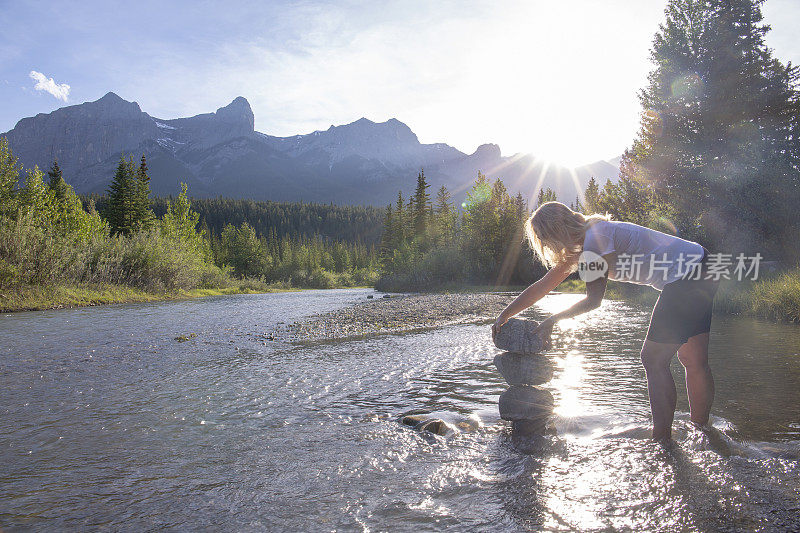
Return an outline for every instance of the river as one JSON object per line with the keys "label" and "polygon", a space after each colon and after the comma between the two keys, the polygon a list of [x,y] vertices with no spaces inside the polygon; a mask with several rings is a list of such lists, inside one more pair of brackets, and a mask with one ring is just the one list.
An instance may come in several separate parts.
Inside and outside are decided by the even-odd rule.
{"label": "river", "polygon": [[[712,328],[711,362],[718,387],[710,432],[691,429],[679,363],[674,364],[679,400],[672,445],[648,441],[649,407],[638,351],[648,323],[648,309],[607,301],[597,312],[560,323],[547,356],[554,378],[545,385],[555,400],[554,414],[536,449],[521,451],[513,441],[509,424],[499,419],[497,402],[506,385],[491,362],[499,351],[492,345],[487,322],[337,341],[291,344],[264,341],[264,333],[277,325],[365,300],[372,290],[354,289],[219,297],[182,301],[19,313],[0,316],[0,528],[46,530],[99,528],[116,530],[175,529],[314,531],[327,530],[399,531],[640,530],[800,530],[800,327],[737,317],[716,317]],[[434,411],[444,418],[472,420],[477,428],[441,438],[398,423],[401,414],[418,409]],[[533,316],[567,307],[577,296],[553,294],[541,302]]]}

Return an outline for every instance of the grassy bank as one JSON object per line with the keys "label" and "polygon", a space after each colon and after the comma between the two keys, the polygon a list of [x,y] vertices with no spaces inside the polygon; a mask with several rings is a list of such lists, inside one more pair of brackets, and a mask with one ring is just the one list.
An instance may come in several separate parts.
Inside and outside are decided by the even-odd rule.
{"label": "grassy bank", "polygon": [[[754,282],[722,281],[715,300],[715,312],[753,316],[771,320],[800,323],[800,269],[796,268],[782,273],[769,276]],[[651,288],[610,281],[608,285],[606,296],[607,298],[645,305],[653,305],[656,301],[659,293]],[[579,280],[568,280],[557,287],[557,291],[578,293],[585,291],[585,283]]]}
{"label": "grassy bank", "polygon": [[0,289],[0,312],[7,312],[81,307],[107,304],[162,301],[221,295],[262,293],[301,290],[284,284],[267,284],[246,280],[240,283],[218,288],[179,289],[168,291],[155,291],[115,284],[89,284],[75,285],[63,284],[43,286],[31,285]]}

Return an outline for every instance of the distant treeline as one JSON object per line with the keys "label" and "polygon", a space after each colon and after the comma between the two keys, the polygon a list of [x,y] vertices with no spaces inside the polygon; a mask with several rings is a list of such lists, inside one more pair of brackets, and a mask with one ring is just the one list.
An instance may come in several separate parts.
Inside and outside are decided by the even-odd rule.
{"label": "distant treeline", "polygon": [[[66,293],[72,301],[86,301],[85,294],[108,293],[125,294],[128,289],[155,294],[172,294],[198,289],[253,290],[292,286],[321,288],[372,284],[377,276],[377,247],[374,243],[380,233],[380,209],[217,199],[190,201],[185,184],[177,198],[151,200],[147,162],[143,155],[136,163],[131,156],[121,157],[106,196],[79,198],[75,193],[55,161],[45,175],[37,168],[21,169],[5,138],[0,138],[0,295],[4,299],[1,309],[58,306]],[[348,217],[353,217],[353,227],[349,227]],[[207,218],[201,222],[201,209]]]}
{"label": "distant treeline", "polygon": [[[278,240],[288,237],[295,239],[307,239],[317,237],[333,242],[359,243],[369,246],[379,244],[383,228],[383,209],[370,206],[340,206],[331,204],[261,201],[218,197],[214,198],[191,198],[192,209],[200,216],[200,228],[206,231],[208,235],[218,239],[226,225],[242,226],[245,222],[251,226],[259,237]],[[150,200],[151,209],[157,217],[163,216],[172,198],[155,197]],[[82,197],[85,206],[93,201],[98,211],[103,213],[108,203],[108,195],[87,195]]]}
{"label": "distant treeline", "polygon": [[[529,213],[527,203],[521,194],[511,197],[501,179],[490,181],[480,172],[461,209],[457,209],[448,190],[442,185],[433,201],[430,197],[426,177],[420,172],[414,194],[406,201],[400,191],[396,204],[387,206],[380,252],[381,274],[377,287],[384,290],[421,290],[477,284],[503,285],[529,283],[544,272],[543,267],[534,262],[530,249],[524,243],[523,224]],[[549,189],[547,195],[555,196]]]}

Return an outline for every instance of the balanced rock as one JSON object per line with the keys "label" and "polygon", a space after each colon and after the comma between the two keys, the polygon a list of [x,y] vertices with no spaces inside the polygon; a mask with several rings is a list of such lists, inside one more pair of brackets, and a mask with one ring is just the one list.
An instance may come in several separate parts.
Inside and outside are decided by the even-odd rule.
{"label": "balanced rock", "polygon": [[501,418],[508,421],[529,420],[538,420],[546,418],[552,413],[554,405],[554,398],[549,391],[534,386],[522,385],[513,385],[499,397],[499,410]]}
{"label": "balanced rock", "polygon": [[552,379],[554,370],[554,365],[550,359],[541,355],[528,355],[510,352],[505,352],[495,356],[494,363],[498,371],[509,385],[537,385],[545,383]]}
{"label": "balanced rock", "polygon": [[515,318],[511,318],[501,327],[494,338],[494,344],[499,348],[506,351],[524,354],[536,354],[547,348],[547,342],[541,338],[539,334],[533,332],[539,324],[535,321]]}

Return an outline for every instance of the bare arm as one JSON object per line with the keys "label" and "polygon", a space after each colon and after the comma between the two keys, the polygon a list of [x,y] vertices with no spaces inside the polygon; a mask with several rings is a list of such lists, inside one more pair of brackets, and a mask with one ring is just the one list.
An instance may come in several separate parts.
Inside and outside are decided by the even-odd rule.
{"label": "bare arm", "polygon": [[559,320],[566,318],[571,318],[580,314],[590,311],[599,307],[605,294],[608,278],[604,276],[594,281],[586,283],[586,297],[565,310],[552,315],[540,324],[537,330],[548,330]]}
{"label": "bare arm", "polygon": [[518,314],[528,308],[548,294],[567,278],[570,273],[571,268],[571,264],[559,264],[552,268],[540,279],[531,285],[526,289],[513,301],[503,310],[495,323],[492,327],[493,334],[496,334],[500,327],[512,317]]}

